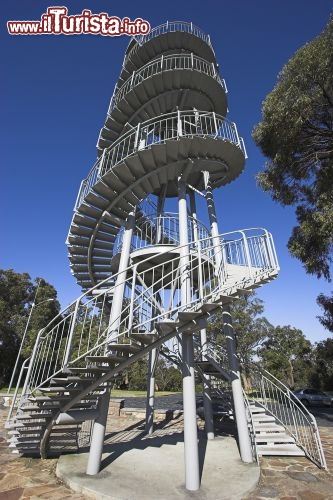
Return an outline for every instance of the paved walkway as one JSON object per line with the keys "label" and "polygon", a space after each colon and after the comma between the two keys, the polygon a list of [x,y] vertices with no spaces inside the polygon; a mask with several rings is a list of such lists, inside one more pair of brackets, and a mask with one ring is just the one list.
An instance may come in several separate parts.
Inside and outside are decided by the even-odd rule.
{"label": "paved walkway", "polygon": [[[0,500],[56,500],[60,499],[83,500],[86,496],[71,491],[56,478],[55,471],[57,463],[57,459],[39,460],[41,459],[20,458],[12,454],[5,440],[4,424],[8,408],[0,407]],[[244,500],[333,500],[333,474],[320,470],[304,458],[299,457],[283,458],[261,458],[261,474],[259,484],[251,494],[242,499]],[[329,469],[333,472],[333,427],[321,426],[320,431]],[[116,439],[116,434],[131,426],[134,431],[142,423],[134,419],[120,418],[114,420],[114,426],[113,431],[108,437],[110,444]],[[208,497],[202,491],[202,496],[197,495],[197,499],[218,500],[223,497]],[[222,472],[221,479],[221,486],[226,482]],[[136,499],[136,493],[133,488],[133,500]]]}

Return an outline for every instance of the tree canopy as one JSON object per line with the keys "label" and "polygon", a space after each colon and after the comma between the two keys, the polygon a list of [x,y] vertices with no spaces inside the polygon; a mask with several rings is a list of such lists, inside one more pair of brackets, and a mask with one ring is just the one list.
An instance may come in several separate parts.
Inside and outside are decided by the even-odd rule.
{"label": "tree canopy", "polygon": [[[289,251],[303,263],[307,272],[331,280],[330,267],[333,261],[333,33],[333,16],[323,32],[316,38],[299,49],[284,67],[279,75],[276,86],[263,102],[262,121],[255,128],[253,135],[254,140],[268,159],[263,172],[259,174],[258,181],[263,190],[269,192],[274,200],[284,205],[295,205],[297,221],[288,243]],[[325,311],[322,321],[325,327],[333,331],[333,295],[329,297],[321,296],[317,301]]]}
{"label": "tree canopy", "polygon": [[9,381],[31,310],[33,308],[30,318],[26,339],[22,352],[22,358],[26,358],[30,355],[37,334],[39,330],[47,325],[60,310],[60,305],[57,299],[57,293],[54,287],[48,283],[42,278],[37,278],[33,283],[28,273],[18,273],[11,269],[7,270],[0,269],[0,385]]}
{"label": "tree canopy", "polygon": [[305,337],[302,331],[289,325],[287,326],[278,326],[273,329],[270,336],[263,344],[259,352],[264,367],[283,382],[291,389],[295,389],[297,384],[298,387],[306,385],[308,381],[311,367],[311,361],[312,347],[310,342]]}

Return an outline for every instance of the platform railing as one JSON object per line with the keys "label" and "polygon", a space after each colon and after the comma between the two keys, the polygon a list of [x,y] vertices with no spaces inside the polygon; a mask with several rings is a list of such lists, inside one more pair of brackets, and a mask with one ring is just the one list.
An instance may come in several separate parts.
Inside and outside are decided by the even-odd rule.
{"label": "platform railing", "polygon": [[296,396],[291,392],[289,388],[269,372],[252,364],[249,368],[251,375],[252,388],[251,393],[248,397],[267,409],[295,440],[296,443],[315,464],[322,468],[327,468],[324,454],[316,421],[314,417]]}
{"label": "platform railing", "polygon": [[[251,259],[243,262],[244,276],[239,276],[238,280],[230,280],[225,270],[234,262],[226,263],[224,259],[225,254],[234,255],[225,248],[233,244],[232,235],[237,242],[241,233],[241,240],[245,245],[247,230],[243,231],[221,235],[220,257],[218,261],[225,263],[217,269],[214,256],[216,256],[216,242],[209,238],[207,243],[203,240],[199,240],[196,249],[189,249],[185,261],[180,258],[180,246],[164,252],[160,254],[159,264],[152,266],[149,257],[135,265],[129,266],[122,276],[126,275],[123,308],[118,318],[110,318],[113,297],[121,283],[117,282],[118,274],[112,276],[91,289],[66,308],[40,332],[36,341],[29,366],[26,380],[21,397],[26,398],[31,392],[36,393],[38,389],[53,377],[69,367],[86,367],[85,357],[90,354],[99,355],[112,348],[112,342],[132,342],[131,334],[137,332],[153,333],[159,322],[176,320],[179,311],[188,310],[200,310],[201,304],[208,301],[219,301],[221,294],[235,293],[238,288],[251,285],[248,268],[253,266]],[[268,272],[277,273],[277,265],[269,267],[266,254],[262,253],[262,270],[256,268],[256,277],[266,277]],[[189,295],[181,307],[180,295],[181,287],[185,273],[190,281]],[[261,245],[265,239],[268,246],[273,244],[268,231],[258,229],[257,245]],[[199,294],[199,283],[203,283]],[[253,228],[248,235],[253,236]]]}
{"label": "platform railing", "polygon": [[178,140],[182,138],[207,137],[232,143],[240,149],[245,154],[242,141],[238,134],[236,124],[213,112],[205,112],[194,110],[189,111],[180,111],[171,113],[140,123],[133,129],[124,134],[107,149],[103,153],[102,157],[97,160],[86,179],[82,182],[75,209],[81,204],[83,200],[93,188],[97,181],[122,161],[142,150],[150,148],[155,144],[163,144],[170,140]]}
{"label": "platform railing", "polygon": [[117,86],[111,99],[108,114],[111,114],[116,105],[134,88],[141,83],[155,75],[170,71],[179,70],[189,70],[202,73],[215,79],[221,86],[225,93],[227,91],[224,80],[221,79],[213,63],[210,63],[204,59],[193,54],[174,54],[167,56],[162,56],[146,64],[132,74],[119,89]]}
{"label": "platform railing", "polygon": [[[162,245],[179,245],[180,241],[179,228],[179,218],[177,213],[171,213],[165,212],[161,215],[151,214],[142,214],[136,223],[135,233],[132,238],[131,249],[133,251],[157,244]],[[207,227],[201,222],[188,216],[188,231],[190,248],[194,248],[196,240],[201,240],[203,245],[202,249],[210,245],[210,233]],[[119,231],[114,247],[114,254],[121,253],[124,231]]]}
{"label": "platform railing", "polygon": [[[128,48],[125,54],[123,65],[125,67],[127,63],[133,56],[143,44],[154,38],[167,33],[178,32],[182,32],[189,33],[198,38],[204,41],[211,49],[214,55],[214,51],[211,43],[210,36],[205,33],[198,27],[191,22],[177,21],[167,21],[167,22],[152,29],[151,29],[149,33],[145,35],[140,35],[135,37],[136,42],[134,46],[130,49]],[[130,42],[129,47],[131,46],[132,42]]]}

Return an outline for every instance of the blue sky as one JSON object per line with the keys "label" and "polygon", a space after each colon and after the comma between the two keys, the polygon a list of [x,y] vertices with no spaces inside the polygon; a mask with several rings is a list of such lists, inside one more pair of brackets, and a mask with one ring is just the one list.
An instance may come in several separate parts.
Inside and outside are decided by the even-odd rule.
{"label": "blue sky", "polygon": [[[122,62],[124,50],[129,40],[127,36],[115,38],[88,35],[72,36],[9,36],[5,23],[9,20],[39,20],[48,7],[58,3],[41,0],[5,0],[1,5],[1,71],[2,79],[1,100],[2,118],[0,123],[2,144],[1,153],[0,214],[1,234],[0,267],[28,273],[33,277],[42,276],[56,287],[61,303],[65,306],[81,292],[70,272],[65,242],[79,185],[90,169],[96,157],[96,142]],[[278,72],[298,48],[318,34],[327,22],[332,8],[330,0],[259,0],[231,2],[226,0],[146,2],[131,1],[113,2],[101,0],[72,0],[66,4],[70,15],[80,14],[84,8],[96,13],[105,12],[113,16],[146,19],[154,27],[169,19],[191,21],[210,34],[220,66],[221,76],[226,79],[229,92],[229,118],[237,123],[240,134],[244,137],[249,157],[244,174],[230,185],[215,192],[220,220],[220,231],[225,232],[248,227],[265,227],[273,233],[282,272],[277,280],[260,289],[259,295],[265,302],[265,315],[274,324],[289,324],[301,329],[313,343],[327,337],[328,333],[315,317],[321,312],[314,301],[320,291],[329,293],[333,285],[307,275],[299,262],[288,254],[286,244],[295,221],[293,208],[281,208],[256,186],[255,175],[263,166],[265,160],[251,138],[251,130],[260,119],[262,102],[275,83]]]}

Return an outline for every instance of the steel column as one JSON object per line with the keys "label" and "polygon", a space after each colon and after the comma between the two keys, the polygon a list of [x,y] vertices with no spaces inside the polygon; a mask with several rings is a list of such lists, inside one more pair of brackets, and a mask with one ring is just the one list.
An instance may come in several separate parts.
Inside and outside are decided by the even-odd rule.
{"label": "steel column", "polygon": [[152,349],[149,354],[148,369],[147,390],[146,413],[146,433],[150,435],[153,433],[154,420],[155,386],[155,370],[158,356],[157,355],[157,349]]}
{"label": "steel column", "polygon": [[96,475],[100,470],[100,466],[102,458],[103,447],[106,428],[110,397],[111,391],[107,386],[105,393],[102,395],[98,405],[98,409],[99,415],[94,422],[91,443],[86,472],[87,475]]}
{"label": "steel column", "polygon": [[223,305],[222,313],[223,321],[223,330],[227,340],[228,360],[231,373],[231,380],[233,397],[239,444],[241,458],[243,462],[248,463],[253,462],[253,457],[251,443],[248,428],[247,418],[242,389],[240,374],[239,362],[236,351],[236,341],[232,321],[229,304]]}
{"label": "steel column", "polygon": [[217,218],[212,186],[211,185],[210,176],[209,172],[205,171],[203,172],[205,191],[205,195],[207,206],[210,224],[212,237],[214,246],[214,253],[216,268],[220,272],[223,260],[222,257],[222,253],[219,236],[219,231],[217,222]]}
{"label": "steel column", "polygon": [[117,279],[114,288],[114,293],[110,316],[108,339],[111,343],[114,336],[117,334],[120,322],[123,300],[124,291],[127,274],[126,270],[129,264],[129,261],[132,237],[135,226],[135,213],[134,211],[129,214],[126,224],[123,238],[123,242],[119,265]]}
{"label": "steel column", "polygon": [[[127,272],[126,272],[129,262],[132,234],[135,226],[135,213],[133,210],[130,214],[126,222],[125,230],[123,240],[123,246],[118,271],[118,275],[114,289],[114,293],[110,315],[108,340],[109,339],[110,343],[106,344],[106,351],[112,350],[112,340],[116,337],[119,328],[122,308],[124,291]],[[106,388],[105,394],[101,397],[99,407],[99,416],[94,423],[87,468],[86,474],[90,475],[94,475],[99,472],[102,457],[104,440],[109,405],[110,397],[110,389]]]}
{"label": "steel column", "polygon": [[[193,491],[198,490],[200,486],[198,444],[196,413],[195,377],[194,370],[193,339],[192,334],[182,333],[182,340],[183,401],[184,419],[184,441],[185,463],[185,483],[186,489]],[[190,286],[188,235],[187,215],[186,192],[186,183],[182,178],[178,178],[178,185],[179,222],[180,244],[180,261],[179,261],[181,281],[181,306],[185,306],[190,300],[191,289]]]}
{"label": "steel column", "polygon": [[[214,424],[212,408],[212,404],[210,386],[210,376],[204,373],[203,374],[203,401],[205,421],[205,428],[208,441],[209,440],[214,439]],[[193,227],[193,240],[196,244],[198,255],[199,267],[198,265],[199,289],[199,296],[202,300],[203,294],[203,283],[201,261],[201,250],[198,233],[196,206],[195,194],[193,190],[190,190],[189,195],[190,201],[190,205]],[[202,360],[207,360],[207,332],[205,328],[200,331],[200,335],[202,354]]]}

